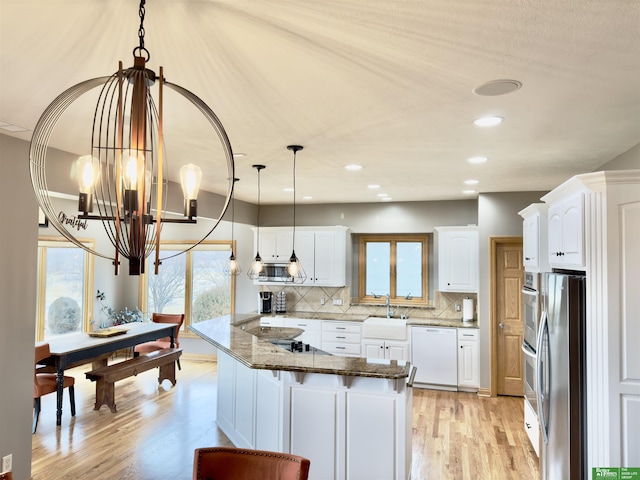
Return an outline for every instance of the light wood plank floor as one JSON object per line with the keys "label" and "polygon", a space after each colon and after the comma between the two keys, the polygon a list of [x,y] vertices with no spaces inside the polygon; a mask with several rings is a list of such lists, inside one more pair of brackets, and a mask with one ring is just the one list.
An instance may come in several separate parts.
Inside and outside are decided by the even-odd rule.
{"label": "light wood plank floor", "polygon": [[[163,479],[188,480],[191,476],[194,449],[203,446],[231,446],[229,440],[215,425],[216,399],[216,372],[214,363],[183,360],[176,387],[166,381],[159,388],[155,370],[116,383],[116,401],[118,412],[114,415],[104,405],[100,411],[93,411],[95,385],[84,378],[85,367],[68,370],[76,379],[77,416],[72,418],[69,412],[68,394],[65,390],[63,421],[61,428],[55,428],[55,394],[43,397],[43,406],[37,433],[33,437],[32,480],[70,479],[75,480],[159,480]],[[538,479],[537,459],[522,428],[522,399],[506,397],[483,399],[474,394],[445,392],[415,389],[414,393],[413,450],[413,479]]]}

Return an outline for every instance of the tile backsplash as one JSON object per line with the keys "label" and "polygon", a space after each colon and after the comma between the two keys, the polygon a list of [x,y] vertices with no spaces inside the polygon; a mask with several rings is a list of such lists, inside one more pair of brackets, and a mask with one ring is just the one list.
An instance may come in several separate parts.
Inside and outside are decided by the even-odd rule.
{"label": "tile backsplash", "polygon": [[[380,305],[358,304],[356,299],[351,299],[349,287],[263,286],[262,290],[270,291],[275,295],[279,292],[284,291],[286,295],[286,311],[291,314],[297,312],[311,313],[377,316],[386,316],[386,308],[384,304],[384,297],[380,297]],[[410,318],[462,319],[463,298],[468,297],[474,300],[474,307],[477,312],[477,294],[443,292],[435,291],[435,297],[429,307],[408,306],[393,306],[397,316],[404,313]],[[460,305],[460,311],[456,311],[456,305]],[[477,313],[474,317],[477,321]]]}

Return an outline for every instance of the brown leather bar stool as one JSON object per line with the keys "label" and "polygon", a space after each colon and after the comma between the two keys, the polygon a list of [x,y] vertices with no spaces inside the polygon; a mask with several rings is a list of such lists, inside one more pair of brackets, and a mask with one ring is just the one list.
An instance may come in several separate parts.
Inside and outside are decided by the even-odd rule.
{"label": "brown leather bar stool", "polygon": [[307,480],[311,461],[302,457],[285,453],[237,448],[217,447],[201,448],[195,450],[194,459],[193,480]]}

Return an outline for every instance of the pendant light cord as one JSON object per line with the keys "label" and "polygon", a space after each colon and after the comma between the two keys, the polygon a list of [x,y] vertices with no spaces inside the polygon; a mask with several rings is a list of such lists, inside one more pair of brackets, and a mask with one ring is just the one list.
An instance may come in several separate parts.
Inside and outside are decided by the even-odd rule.
{"label": "pendant light cord", "polygon": [[292,251],[295,252],[295,242],[296,220],[296,151],[294,151],[293,166],[293,232],[292,247]]}

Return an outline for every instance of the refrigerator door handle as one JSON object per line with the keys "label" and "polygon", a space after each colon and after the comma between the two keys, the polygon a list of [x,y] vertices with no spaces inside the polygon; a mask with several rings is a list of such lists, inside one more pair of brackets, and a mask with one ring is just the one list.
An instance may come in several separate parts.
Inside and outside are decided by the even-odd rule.
{"label": "refrigerator door handle", "polygon": [[533,351],[529,345],[523,342],[521,348],[525,355],[529,356],[537,361],[537,356],[535,351]]}
{"label": "refrigerator door handle", "polygon": [[[543,435],[544,444],[548,444],[549,440],[549,429],[548,420],[545,416],[544,407],[543,403],[545,396],[543,392],[548,386],[543,383],[544,378],[542,357],[543,355],[543,337],[548,334],[548,315],[546,310],[543,310],[541,317],[541,324],[539,328],[537,343],[537,357],[536,361],[537,383],[536,388],[538,415]],[[544,354],[548,356],[548,350]]]}

